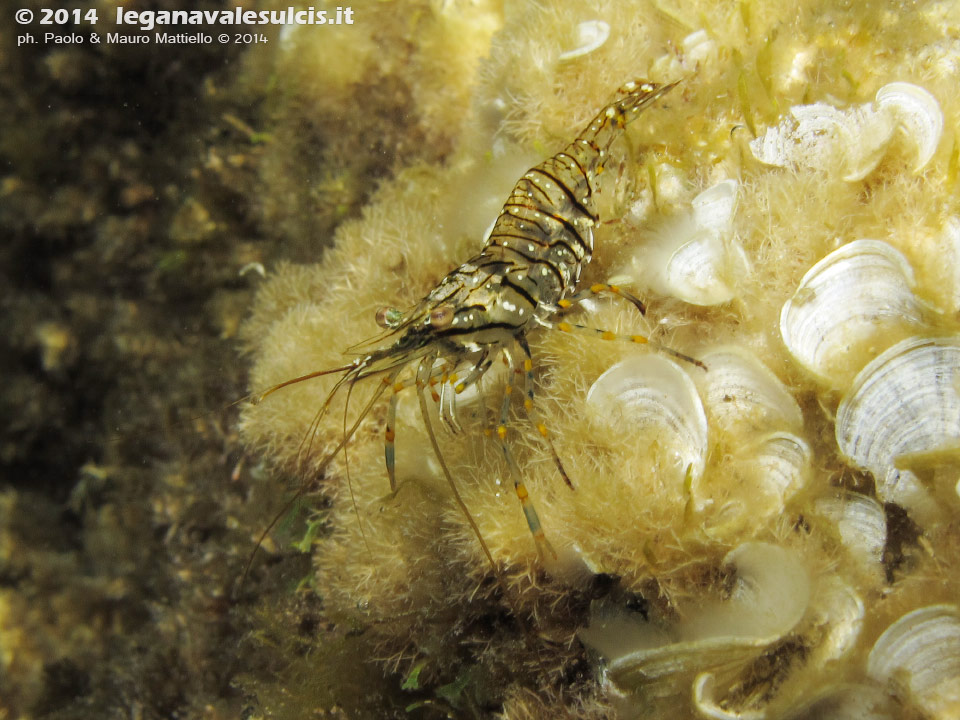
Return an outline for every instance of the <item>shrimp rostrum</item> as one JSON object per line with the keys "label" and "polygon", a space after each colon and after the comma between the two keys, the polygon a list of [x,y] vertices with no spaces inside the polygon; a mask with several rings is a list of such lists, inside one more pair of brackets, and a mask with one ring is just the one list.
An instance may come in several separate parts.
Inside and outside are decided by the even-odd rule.
{"label": "shrimp rostrum", "polygon": [[541,556],[554,557],[506,438],[513,379],[522,381],[526,414],[549,450],[563,480],[573,487],[549,438],[545,424],[535,416],[533,362],[526,334],[540,327],[564,331],[594,333],[602,338],[647,343],[645,336],[624,336],[563,321],[563,313],[582,299],[601,293],[617,294],[644,312],[643,302],[616,286],[598,283],[588,288],[577,287],[583,270],[592,257],[597,216],[595,197],[610,147],[631,120],[675,85],[635,81],[625,84],[576,139],[557,154],[527,171],[514,187],[481,250],[442,279],[416,306],[406,312],[387,307],[377,313],[377,322],[386,329],[379,346],[346,366],[312,373],[280,384],[257,396],[256,401],[288,385],[325,374],[342,373],[315,420],[311,434],[337,391],[351,392],[356,382],[378,376],[382,382],[320,468],[341,450],[379,397],[391,391],[385,429],[385,459],[391,490],[396,490],[394,434],[398,393],[409,387],[417,392],[421,416],[440,467],[491,564],[496,566],[482,537],[463,502],[441,452],[432,425],[428,394],[441,405],[441,416],[455,425],[455,397],[479,381],[500,355],[510,368],[495,430],[522,509]]}

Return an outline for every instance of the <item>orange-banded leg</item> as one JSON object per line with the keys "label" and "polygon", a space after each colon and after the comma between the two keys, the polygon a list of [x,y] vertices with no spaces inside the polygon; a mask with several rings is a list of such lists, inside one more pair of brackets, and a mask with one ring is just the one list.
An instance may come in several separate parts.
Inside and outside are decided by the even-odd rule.
{"label": "orange-banded leg", "polygon": [[659,351],[672,356],[706,370],[706,365],[697,359],[654,341],[643,335],[637,334],[623,334],[564,321],[539,320],[540,324],[553,329],[568,333],[576,332],[589,334],[607,341],[616,341],[647,345]]}
{"label": "orange-banded leg", "polygon": [[444,372],[439,385],[439,393],[438,406],[439,416],[451,433],[456,435],[462,432],[462,427],[459,422],[455,404],[455,395],[452,391],[450,386],[451,378],[456,381],[456,373],[449,373]]}
{"label": "orange-banded leg", "polygon": [[482,550],[498,579],[515,613],[517,612],[512,596],[507,593],[498,568],[486,543],[477,525],[463,499],[450,472],[445,459],[442,454],[434,431],[429,408],[427,403],[426,388],[430,386],[430,381],[433,375],[433,364],[436,357],[436,352],[425,356],[419,363],[416,373],[416,386],[422,420],[435,455],[456,502],[478,540]]}
{"label": "orange-banded leg", "polygon": [[402,381],[398,380],[399,371],[383,378],[384,385],[392,386],[392,393],[389,402],[384,434],[385,438],[385,461],[391,493],[396,491],[395,444],[396,413],[399,394],[406,386]]}
{"label": "orange-banded leg", "polygon": [[463,358],[458,356],[450,360],[445,360],[437,367],[433,368],[429,382],[432,399],[438,404],[439,417],[451,433],[456,435],[463,431],[457,417],[454,393],[451,392],[453,385],[458,382],[458,376],[455,369],[460,365]]}
{"label": "orange-banded leg", "polygon": [[534,408],[534,383],[532,355],[525,337],[520,336],[517,340],[524,354],[523,367],[525,374],[525,390],[524,407],[528,418],[546,444],[561,477],[571,490],[575,489],[566,471],[556,450],[546,425],[539,417]]}
{"label": "orange-banded leg", "polygon": [[594,297],[601,294],[611,294],[623,298],[635,306],[641,314],[645,314],[646,307],[642,300],[617,285],[600,283],[595,283],[588,288],[580,291],[558,302],[557,305],[561,310],[565,310],[586,299]]}
{"label": "orange-banded leg", "polygon": [[477,540],[517,621],[523,629],[525,637],[530,636],[517,602],[479,529],[459,491],[442,454],[433,427],[425,392],[431,376],[433,363],[436,358],[436,353],[426,355],[421,361],[416,372],[416,384],[421,416],[433,450],[453,496],[464,517],[468,523]]}
{"label": "orange-banded leg", "polygon": [[448,390],[448,386],[451,377],[456,378],[456,374],[451,372],[459,364],[459,360],[444,361],[438,366],[433,368],[429,382],[431,397],[438,407],[438,412],[440,419],[452,434],[458,434],[463,431],[457,419],[452,397]]}
{"label": "orange-banded leg", "polygon": [[[384,386],[392,388],[392,393],[389,401],[384,431],[384,451],[385,461],[391,492],[396,492],[396,455],[395,451],[396,415],[399,393],[409,386],[406,380],[399,377],[403,368],[383,377]],[[426,384],[435,402],[439,400],[440,396],[436,389],[437,383],[446,380],[446,365],[432,369]],[[442,381],[437,381],[438,375]],[[444,385],[440,385],[442,391]]]}
{"label": "orange-banded leg", "polygon": [[503,453],[513,479],[515,491],[518,498],[527,523],[536,545],[538,552],[542,559],[557,560],[557,554],[547,539],[544,532],[532,500],[522,480],[521,472],[506,441],[507,431],[507,423],[513,388],[512,379],[523,372],[519,365],[515,364],[514,359],[509,350],[504,348],[503,352],[513,372],[509,374],[504,390],[504,396],[501,408],[500,421],[497,429],[497,433]]}
{"label": "orange-banded leg", "polygon": [[449,378],[450,384],[453,388],[457,396],[476,383],[485,374],[492,364],[488,350],[483,350],[480,356],[474,366],[464,378],[460,379],[456,374],[452,374]]}
{"label": "orange-banded leg", "polygon": [[479,353],[473,366],[462,379],[456,371],[444,375],[440,388],[440,401],[441,415],[450,430],[455,433],[463,432],[459,422],[456,406],[456,397],[477,382],[491,365],[489,357],[489,350],[483,349]]}

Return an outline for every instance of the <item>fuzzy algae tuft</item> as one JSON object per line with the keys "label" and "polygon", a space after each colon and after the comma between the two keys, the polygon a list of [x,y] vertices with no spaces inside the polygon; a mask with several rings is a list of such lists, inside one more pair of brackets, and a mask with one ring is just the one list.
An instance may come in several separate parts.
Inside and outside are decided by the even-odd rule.
{"label": "fuzzy algae tuft", "polygon": [[[386,675],[378,697],[398,715],[491,714],[507,718],[640,716],[813,717],[824,707],[857,707],[880,718],[900,710],[942,719],[958,716],[957,653],[943,659],[944,675],[910,676],[930,642],[908,614],[958,598],[958,465],[952,419],[920,405],[897,422],[933,428],[921,438],[868,463],[844,454],[836,419],[897,339],[956,336],[960,293],[958,162],[960,15],[954,3],[797,4],[785,24],[782,6],[757,0],[736,5],[690,2],[671,9],[640,2],[485,8],[482,23],[465,22],[458,5],[431,7],[416,36],[414,68],[457,67],[457,72],[411,78],[413,106],[429,132],[442,132],[451,149],[444,163],[410,161],[377,188],[358,217],[342,223],[318,265],[280,265],[268,276],[244,331],[255,389],[346,362],[358,342],[375,335],[377,308],[412,306],[450,269],[477,250],[512,185],[526,168],[562,147],[625,79],[683,83],[630,126],[606,175],[594,259],[581,283],[615,280],[648,302],[646,317],[614,301],[593,301],[576,321],[621,333],[640,333],[707,362],[709,369],[670,368],[693,381],[678,417],[703,416],[707,433],[684,433],[665,423],[644,365],[628,364],[648,349],[548,331],[531,334],[537,381],[537,404],[576,490],[565,488],[549,456],[519,418],[508,430],[518,463],[560,562],[546,565],[538,559],[483,407],[499,405],[501,383],[492,376],[480,395],[458,408],[463,434],[439,433],[444,456],[506,583],[498,584],[430,449],[414,393],[401,393],[397,415],[397,492],[390,494],[382,461],[385,403],[375,404],[342,454],[316,479],[313,471],[344,435],[344,391],[317,426],[311,424],[337,378],[321,378],[285,389],[243,412],[243,438],[275,468],[321,487],[310,583],[349,648],[378,664]],[[864,326],[896,329],[821,348],[844,373],[827,378],[803,364],[781,319],[785,306],[813,308],[833,339]],[[319,652],[292,662],[277,691],[291,697],[304,673],[323,678],[330,702],[358,712],[355,667],[320,632]],[[355,27],[348,52],[311,78],[313,93],[354,116],[356,80],[343,76],[371,54],[377,27]],[[936,104],[943,126],[922,164],[914,133],[920,122],[840,123],[883,111],[890,86]],[[797,589],[790,621],[754,625],[783,607],[771,578],[786,567]],[[699,277],[691,270],[659,283],[681,259],[722,279],[723,292],[682,291]],[[909,281],[874,286],[875,257],[896,257],[908,266]],[[611,29],[604,43],[571,57],[578,26],[600,21]],[[851,322],[841,304],[816,304],[824,288],[869,302]],[[814,290],[804,290],[807,271],[843,247],[844,257]],[[605,373],[622,362],[634,369],[619,390],[590,391]],[[279,62],[310,62],[309,39],[292,35]],[[350,413],[356,413],[375,389],[375,382],[354,389]],[[896,644],[876,641],[893,626],[914,645]],[[863,246],[873,253],[853,270],[846,258]],[[959,386],[955,375],[936,385],[944,398]],[[935,617],[952,632],[955,605]],[[889,316],[889,307],[911,307],[908,321]],[[799,343],[823,343],[825,332],[800,335]],[[630,393],[645,393],[639,416]],[[843,433],[880,432],[865,425]]]}

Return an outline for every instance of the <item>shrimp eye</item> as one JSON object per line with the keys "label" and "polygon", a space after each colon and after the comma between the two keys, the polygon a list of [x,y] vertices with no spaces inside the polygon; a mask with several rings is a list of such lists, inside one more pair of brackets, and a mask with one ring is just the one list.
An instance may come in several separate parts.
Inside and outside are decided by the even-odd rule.
{"label": "shrimp eye", "polygon": [[452,307],[448,306],[441,306],[434,309],[430,315],[430,325],[436,329],[443,329],[447,327],[452,323],[454,316],[454,311]]}
{"label": "shrimp eye", "polygon": [[399,326],[403,319],[403,313],[395,307],[380,307],[376,313],[376,321],[379,326],[386,329],[393,329]]}

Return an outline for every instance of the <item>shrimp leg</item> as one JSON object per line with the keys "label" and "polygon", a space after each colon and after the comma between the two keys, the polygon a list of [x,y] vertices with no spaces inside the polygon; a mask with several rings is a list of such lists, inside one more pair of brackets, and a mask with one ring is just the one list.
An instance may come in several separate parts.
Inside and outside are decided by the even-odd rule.
{"label": "shrimp leg", "polygon": [[[506,441],[508,415],[513,386],[509,377],[504,389],[504,395],[501,409],[500,422],[497,428],[497,433],[503,454],[513,479],[514,488],[529,528],[541,558],[556,560],[557,554],[547,539],[544,532],[532,500],[522,479],[521,472]],[[503,352],[515,374],[520,375],[523,371],[507,348]]]}

